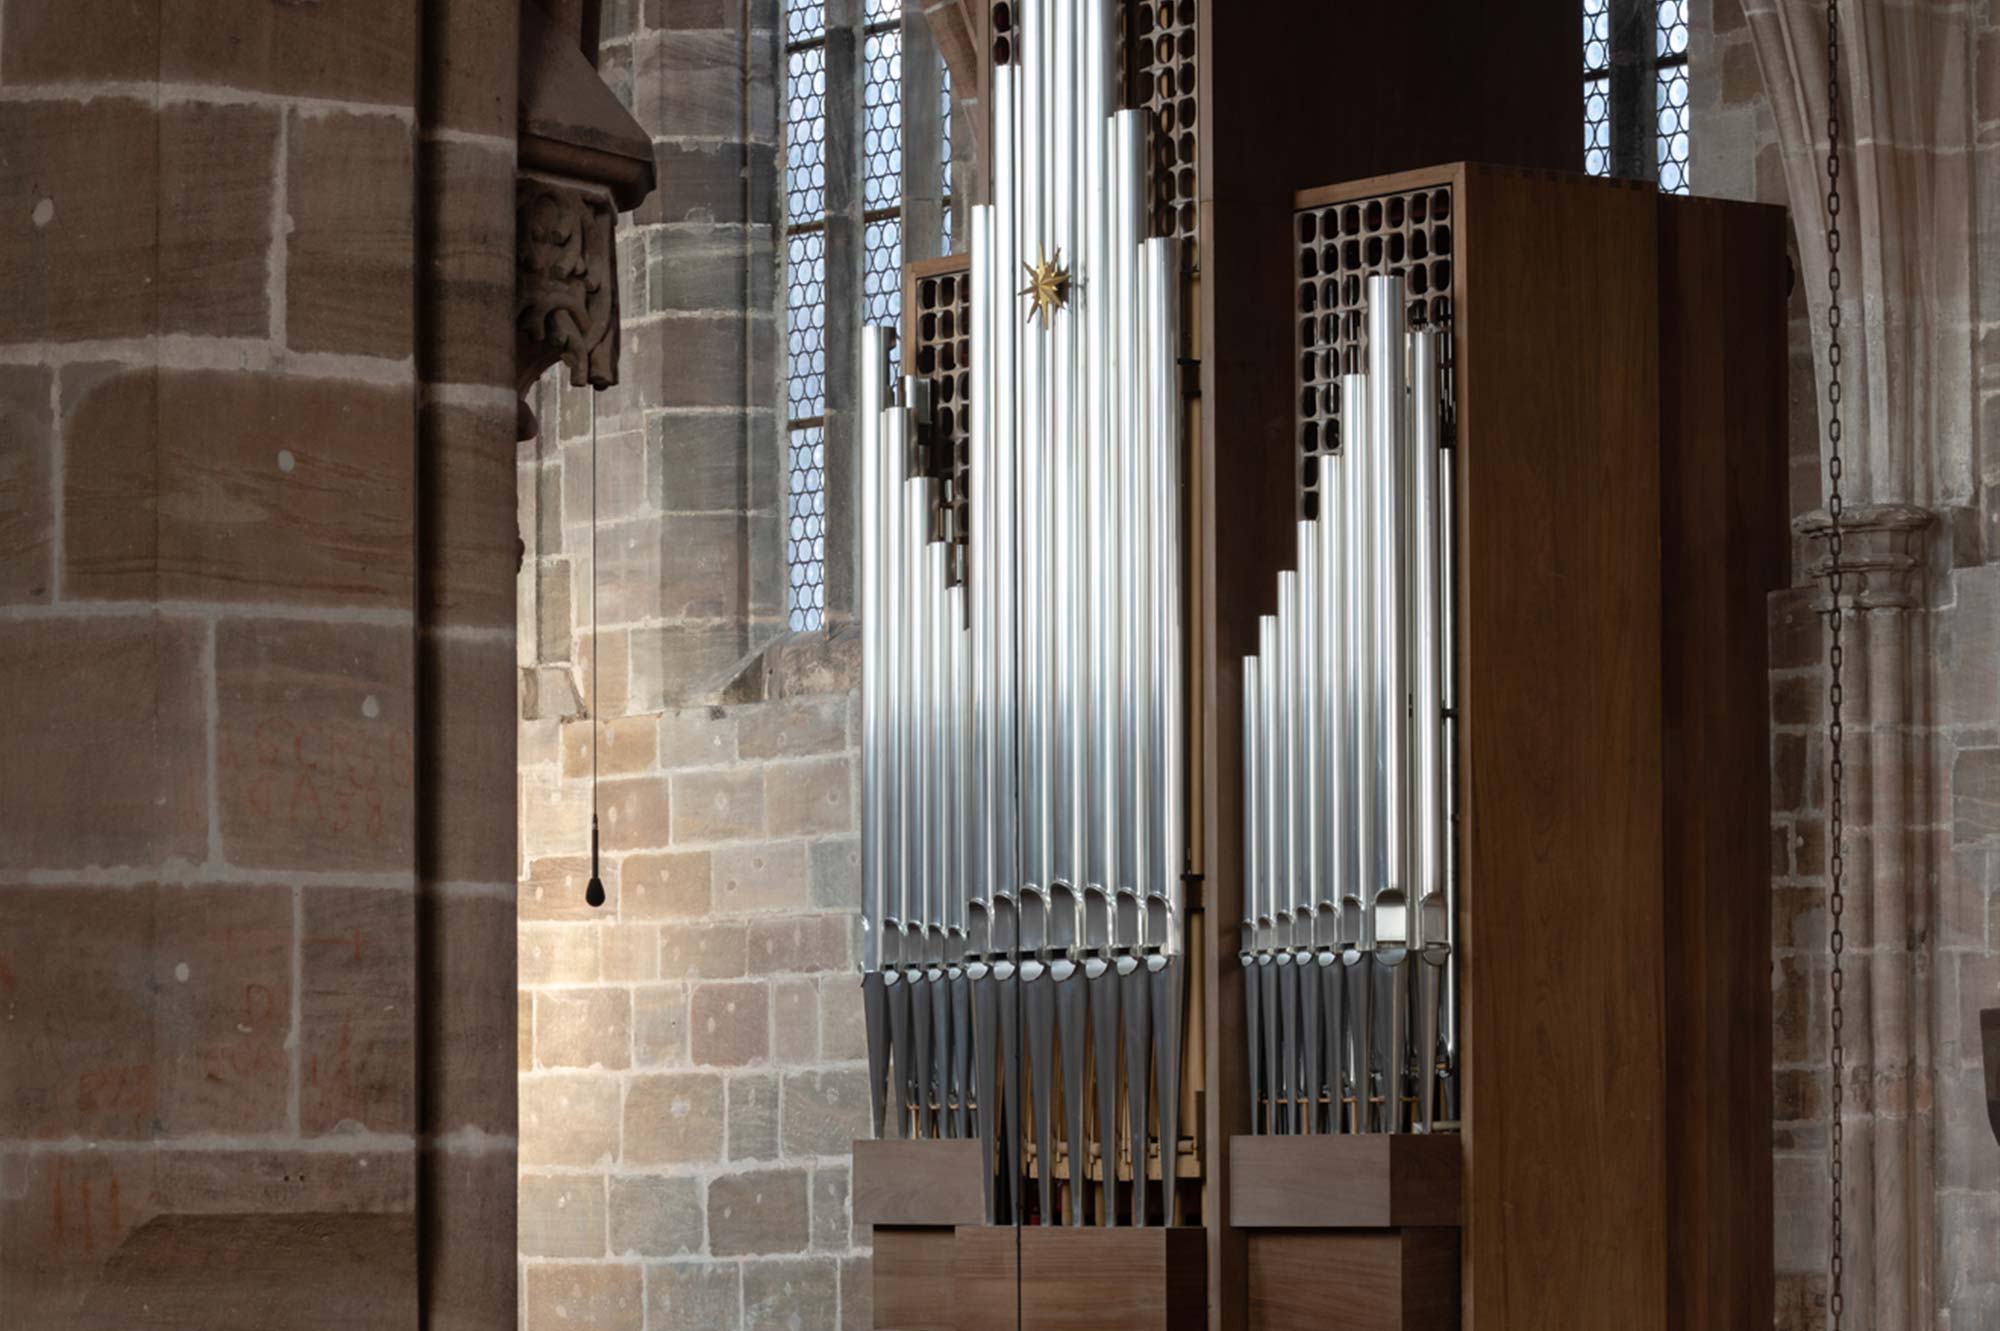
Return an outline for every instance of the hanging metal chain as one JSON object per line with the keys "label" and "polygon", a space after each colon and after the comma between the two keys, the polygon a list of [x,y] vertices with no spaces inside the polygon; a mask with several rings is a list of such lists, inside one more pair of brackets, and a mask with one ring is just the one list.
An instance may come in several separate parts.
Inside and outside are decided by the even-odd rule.
{"label": "hanging metal chain", "polygon": [[1841,119],[1839,97],[1839,0],[1827,0],[1827,150],[1826,233],[1829,289],[1827,410],[1828,538],[1827,574],[1830,594],[1828,616],[1829,875],[1830,1101],[1828,1168],[1830,1185],[1828,1314],[1830,1331],[1841,1331],[1844,1314],[1844,1020],[1844,827],[1843,626],[1841,603],[1843,589],[1842,404],[1840,173]]}

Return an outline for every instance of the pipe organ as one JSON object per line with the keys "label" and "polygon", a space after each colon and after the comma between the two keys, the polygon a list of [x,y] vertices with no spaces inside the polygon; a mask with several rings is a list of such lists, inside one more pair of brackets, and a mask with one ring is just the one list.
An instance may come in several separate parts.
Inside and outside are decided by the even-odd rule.
{"label": "pipe organ", "polygon": [[[1528,10],[1429,22],[1422,7],[1300,8],[1297,50],[1246,40],[1254,9],[1187,0],[1007,0],[982,28],[986,166],[963,257],[913,266],[908,329],[866,329],[860,343],[861,954],[871,1138],[854,1143],[853,1217],[872,1232],[874,1325],[895,1331],[1685,1327],[1769,1322],[1768,1170],[1769,1029],[1764,590],[1784,583],[1785,222],[1779,213],[1547,171],[1456,164],[1318,187],[1323,166],[1405,156],[1419,142],[1561,164],[1576,152],[1567,103],[1490,105],[1445,86],[1428,122],[1380,129],[1370,119],[1397,89],[1358,29],[1450,45],[1480,70]],[[1546,41],[1573,31],[1573,14],[1549,12]]]}
{"label": "pipe organ", "polygon": [[1407,302],[1401,275],[1367,278],[1365,371],[1338,375],[1340,445],[1319,461],[1315,516],[1298,521],[1295,567],[1276,574],[1276,611],[1258,620],[1258,652],[1243,661],[1243,925],[1247,1069],[1253,1133],[1429,1131],[1455,1116],[1456,990],[1451,664],[1451,467],[1444,441],[1439,332],[1420,323],[1428,302]]}
{"label": "pipe organ", "polygon": [[925,436],[931,417],[927,383],[911,376],[888,388],[888,329],[864,330],[862,376],[863,936],[871,1114],[878,1135],[978,1140],[987,1220],[1143,1225],[1171,1219],[1180,1120],[1185,967],[1181,424],[1178,242],[1146,235],[1145,115],[1115,107],[1117,37],[1112,4],[1053,0],[1021,24],[1011,60],[993,70],[994,199],[971,210],[970,300],[969,475],[965,577],[954,583]]}

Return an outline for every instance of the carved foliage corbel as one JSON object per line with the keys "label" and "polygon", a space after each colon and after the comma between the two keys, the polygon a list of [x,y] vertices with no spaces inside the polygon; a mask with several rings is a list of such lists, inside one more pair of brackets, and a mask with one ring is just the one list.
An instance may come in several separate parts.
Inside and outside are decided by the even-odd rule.
{"label": "carved foliage corbel", "polygon": [[524,172],[516,178],[517,258],[515,317],[518,388],[524,393],[549,366],[561,361],[573,386],[602,389],[617,384],[619,340],[615,238],[616,206],[608,189]]}

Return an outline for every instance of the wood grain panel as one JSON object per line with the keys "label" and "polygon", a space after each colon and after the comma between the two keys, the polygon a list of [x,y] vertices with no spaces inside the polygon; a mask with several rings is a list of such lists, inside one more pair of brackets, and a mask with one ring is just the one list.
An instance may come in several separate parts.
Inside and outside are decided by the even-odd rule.
{"label": "wood grain panel", "polygon": [[1669,1324],[1675,1327],[1768,1326],[1772,1321],[1771,1032],[1766,595],[1788,584],[1785,214],[1773,207],[1662,196],[1659,202],[1664,823]]}
{"label": "wood grain panel", "polygon": [[1239,1136],[1230,1140],[1232,1224],[1247,1228],[1384,1228],[1396,1226],[1455,1226],[1460,1222],[1461,1143],[1457,1135],[1373,1135]]}
{"label": "wood grain panel", "polygon": [[1197,1228],[1093,1228],[1031,1227],[1021,1230],[1022,1308],[1021,1331],[1194,1331],[1207,1321],[1205,1232]]}
{"label": "wood grain panel", "polygon": [[1665,1186],[1662,926],[1659,408],[1654,190],[1580,178],[1467,168],[1457,221],[1464,294],[1459,312],[1460,654],[1465,865],[1461,880],[1467,1328],[1656,1331],[1665,1326]]}
{"label": "wood grain panel", "polygon": [[1249,1331],[1450,1331],[1458,1326],[1459,1235],[1456,1229],[1411,1228],[1385,1231],[1260,1231],[1249,1238],[1247,1249],[1247,1298]]}
{"label": "wood grain panel", "polygon": [[1019,1231],[1006,1226],[960,1226],[955,1235],[955,1272],[954,1279],[957,1331],[1021,1331],[1020,1302],[1023,1293],[1020,1280]]}
{"label": "wood grain panel", "polygon": [[985,1215],[979,1144],[976,1140],[858,1140],[853,1145],[852,1213],[855,1225],[945,1226],[982,1224]]}
{"label": "wood grain panel", "polygon": [[953,1228],[914,1228],[878,1226],[873,1229],[873,1324],[882,1331],[958,1331],[954,1285],[956,1242]]}

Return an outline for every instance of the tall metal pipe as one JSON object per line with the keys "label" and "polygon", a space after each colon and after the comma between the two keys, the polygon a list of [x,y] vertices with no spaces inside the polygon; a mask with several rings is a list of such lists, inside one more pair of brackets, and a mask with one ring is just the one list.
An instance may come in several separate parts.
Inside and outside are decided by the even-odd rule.
{"label": "tall metal pipe", "polygon": [[1349,880],[1348,779],[1346,760],[1351,653],[1348,646],[1346,545],[1348,538],[1344,457],[1339,454],[1324,454],[1319,467],[1319,512],[1314,547],[1317,643],[1316,650],[1317,730],[1314,767],[1318,773],[1319,841],[1319,889],[1315,942],[1326,947],[1338,943],[1337,913]]}
{"label": "tall metal pipe", "polygon": [[955,889],[952,868],[957,852],[955,843],[957,790],[954,765],[956,701],[950,671],[951,644],[958,628],[951,615],[951,589],[947,586],[949,550],[944,540],[930,540],[925,547],[924,572],[929,643],[926,655],[928,688],[926,694],[929,789],[930,868],[927,882],[926,959],[934,967],[943,960],[948,898]]}
{"label": "tall metal pipe", "polygon": [[[1445,1113],[1457,1117],[1458,964],[1457,855],[1458,836],[1457,677],[1455,592],[1456,588],[1455,455],[1442,423],[1437,455],[1438,609],[1440,709],[1444,716],[1440,729],[1441,814],[1444,826],[1441,871],[1443,879],[1445,956],[1440,998],[1440,1069],[1446,1092]],[[1442,411],[1442,391],[1433,396]]]}
{"label": "tall metal pipe", "polygon": [[1089,610],[1084,619],[1088,657],[1088,793],[1084,837],[1086,896],[1084,946],[1101,951],[1110,944],[1110,898],[1118,886],[1118,728],[1112,702],[1118,669],[1118,571],[1113,563],[1118,517],[1110,387],[1114,383],[1114,358],[1122,349],[1112,334],[1112,295],[1116,268],[1124,257],[1112,243],[1112,203],[1106,187],[1110,181],[1110,120],[1116,77],[1116,23],[1111,0],[1086,0],[1078,114],[1085,142],[1080,193],[1084,218],[1076,291],[1088,335],[1084,359],[1084,519]]}
{"label": "tall metal pipe", "polygon": [[[1048,718],[1050,738],[1049,883],[1080,884],[1082,710],[1079,639],[1083,595],[1078,490],[1081,481],[1076,412],[1077,326],[1073,301],[1050,313],[1046,331],[1036,329],[1047,347],[1042,441],[1050,553],[1045,606],[1050,626]],[[1077,259],[1074,207],[1077,152],[1075,31],[1072,6],[1051,4],[1039,15],[1047,108],[1047,220],[1043,234],[1051,263],[1059,260],[1075,275]],[[1051,917],[1052,943],[1062,934],[1074,938],[1073,921]]]}
{"label": "tall metal pipe", "polygon": [[890,825],[882,796],[882,731],[888,702],[883,595],[882,459],[880,453],[881,416],[888,338],[886,329],[870,325],[862,330],[860,417],[862,478],[859,544],[861,549],[860,612],[863,626],[861,883],[862,887],[862,969],[874,971],[879,961],[881,886],[886,838]]}
{"label": "tall metal pipe", "polygon": [[1261,802],[1262,871],[1258,907],[1258,923],[1263,939],[1259,957],[1258,980],[1265,1035],[1266,1130],[1282,1131],[1282,1099],[1288,1086],[1282,1070],[1283,1049],[1278,956],[1278,926],[1286,861],[1283,810],[1287,788],[1280,700],[1283,674],[1277,615],[1263,615],[1258,620],[1258,657],[1260,662]]}
{"label": "tall metal pipe", "polygon": [[1318,974],[1312,946],[1321,892],[1321,851],[1323,812],[1319,795],[1322,760],[1320,750],[1319,622],[1320,610],[1318,543],[1319,525],[1308,519],[1297,523],[1296,608],[1293,723],[1296,772],[1294,789],[1298,878],[1290,943],[1299,990],[1299,1053],[1293,1064],[1300,1070],[1294,1131],[1315,1132],[1321,1077]]}
{"label": "tall metal pipe", "polygon": [[[1023,950],[1038,950],[1045,945],[1052,858],[1052,802],[1050,566],[1050,480],[1048,472],[1048,339],[1033,306],[1026,304],[1014,326],[1019,358],[1019,546],[1020,598],[1029,611],[1018,618],[1020,670],[1019,778],[1023,892],[1033,892],[1040,908],[1032,909],[1024,898],[1020,917]],[[1019,158],[1020,275],[1046,252],[1049,230],[1049,75],[1047,53],[1050,27],[1045,11],[1038,6],[1017,11],[1022,89]]]}
{"label": "tall metal pipe", "polygon": [[1341,380],[1342,430],[1337,465],[1341,472],[1345,671],[1343,705],[1345,720],[1342,758],[1341,823],[1348,833],[1343,866],[1340,923],[1343,1007],[1347,1027],[1341,1058],[1354,1131],[1369,1131],[1374,883],[1379,881],[1376,773],[1370,755],[1379,742],[1375,703],[1376,658],[1369,647],[1375,627],[1372,597],[1368,379],[1360,373],[1348,373]]}
{"label": "tall metal pipe", "polygon": [[1243,877],[1241,887],[1243,913],[1239,959],[1244,969],[1245,1038],[1249,1106],[1253,1132],[1260,1129],[1264,1080],[1261,1022],[1261,987],[1258,969],[1257,905],[1264,871],[1262,858],[1263,750],[1261,660],[1255,655],[1244,657],[1242,679],[1242,756],[1244,774],[1242,816]]}
{"label": "tall metal pipe", "polygon": [[920,483],[909,477],[910,428],[907,410],[899,407],[884,416],[885,496],[893,496],[893,507],[883,514],[887,525],[885,587],[889,618],[885,626],[895,670],[887,739],[893,771],[895,829],[892,835],[891,899],[888,909],[894,918],[885,925],[899,963],[915,957],[917,949],[910,945],[910,931],[916,919],[913,892],[921,874],[920,822],[922,788],[914,766],[917,712],[913,702],[917,685],[916,658],[913,649],[913,544],[910,531],[910,488]]}
{"label": "tall metal pipe", "polygon": [[1145,464],[1138,422],[1142,409],[1136,350],[1140,336],[1137,250],[1142,234],[1143,117],[1138,111],[1120,111],[1113,121],[1113,248],[1119,257],[1112,299],[1113,340],[1127,351],[1116,376],[1115,430],[1118,453],[1114,481],[1118,488],[1119,679],[1117,689],[1120,801],[1117,862],[1120,870],[1113,933],[1114,946],[1129,947],[1139,943],[1139,898],[1148,880],[1148,850],[1143,832],[1146,791],[1141,705],[1148,627],[1141,598],[1134,591],[1144,585],[1143,553],[1148,531],[1142,471]]}
{"label": "tall metal pipe", "polygon": [[932,771],[930,672],[930,598],[924,577],[928,528],[930,524],[930,482],[919,474],[902,483],[902,530],[904,537],[904,670],[904,767],[906,785],[904,839],[908,869],[904,894],[904,964],[924,958],[924,936],[930,924],[930,832],[936,793]]}
{"label": "tall metal pipe", "polygon": [[[1021,323],[1018,291],[1017,108],[1014,66],[995,67],[992,75],[994,163],[992,260],[987,278],[992,317],[992,355],[984,365],[974,362],[978,378],[972,392],[992,404],[988,518],[992,569],[1017,576],[1016,400],[1017,335]],[[1019,883],[1019,831],[1016,596],[995,590],[989,598],[989,660],[988,821],[993,860],[990,888],[995,900],[1014,901]],[[993,947],[1013,948],[1014,938],[994,936]]]}
{"label": "tall metal pipe", "polygon": [[1407,957],[1411,864],[1409,681],[1410,677],[1409,485],[1404,318],[1401,278],[1375,275],[1368,280],[1369,444],[1372,489],[1371,511],[1376,523],[1372,569],[1377,632],[1373,643],[1378,662],[1377,699],[1381,726],[1378,764],[1381,847],[1374,914],[1377,977],[1376,1062],[1380,1071],[1383,1126],[1392,1131],[1400,1121],[1404,1098],[1408,1003],[1400,968]]}
{"label": "tall metal pipe", "polygon": [[1278,886],[1283,873],[1281,805],[1283,796],[1282,748],[1279,735],[1277,699],[1280,675],[1278,664],[1278,623],[1276,615],[1261,615],[1258,620],[1258,659],[1260,663],[1258,717],[1260,776],[1260,825],[1255,831],[1261,845],[1259,859],[1262,870],[1257,881],[1256,921],[1261,937],[1261,948],[1268,949],[1275,938]]}
{"label": "tall metal pipe", "polygon": [[1303,784],[1298,746],[1299,730],[1296,721],[1298,694],[1298,571],[1286,568],[1277,573],[1276,644],[1270,667],[1276,678],[1273,721],[1276,768],[1273,795],[1278,823],[1278,845],[1274,871],[1276,890],[1273,913],[1278,932],[1277,945],[1289,949],[1293,940],[1292,926],[1297,907],[1302,854],[1299,791]]}
{"label": "tall metal pipe", "polygon": [[1175,240],[1155,238],[1145,245],[1145,275],[1149,328],[1143,344],[1152,363],[1147,382],[1151,400],[1147,415],[1155,453],[1146,471],[1153,487],[1151,593],[1155,657],[1152,701],[1154,712],[1152,753],[1160,787],[1157,799],[1156,888],[1165,919],[1155,924],[1150,940],[1170,954],[1179,953],[1184,922],[1182,870],[1184,865],[1185,775],[1181,760],[1184,726],[1182,672],[1181,401],[1177,347],[1179,251]]}
{"label": "tall metal pipe", "polygon": [[[960,409],[971,408],[968,432],[969,499],[966,562],[968,617],[966,776],[967,784],[967,870],[962,889],[967,901],[987,901],[993,872],[992,824],[989,811],[992,616],[991,601],[998,587],[992,556],[993,405],[990,392],[983,384]],[[983,366],[992,355],[994,306],[989,269],[992,262],[991,205],[973,207],[969,219],[969,305],[968,352],[973,367]]]}
{"label": "tall metal pipe", "polygon": [[1413,521],[1411,566],[1414,658],[1412,665],[1412,779],[1416,844],[1412,947],[1423,964],[1418,969],[1418,1016],[1415,1045],[1420,1125],[1427,1132],[1435,1122],[1444,967],[1450,958],[1450,944],[1446,890],[1449,831],[1445,813],[1444,659],[1446,647],[1441,611],[1444,535],[1440,526],[1441,461],[1436,334],[1426,329],[1411,334],[1411,395],[1410,463]]}
{"label": "tall metal pipe", "polygon": [[1295,698],[1292,721],[1295,769],[1296,877],[1293,947],[1306,948],[1312,944],[1311,925],[1321,896],[1323,823],[1320,794],[1322,759],[1320,745],[1323,733],[1319,714],[1320,562],[1317,556],[1319,528],[1314,520],[1297,522],[1297,570],[1293,584],[1296,597],[1293,674]]}

